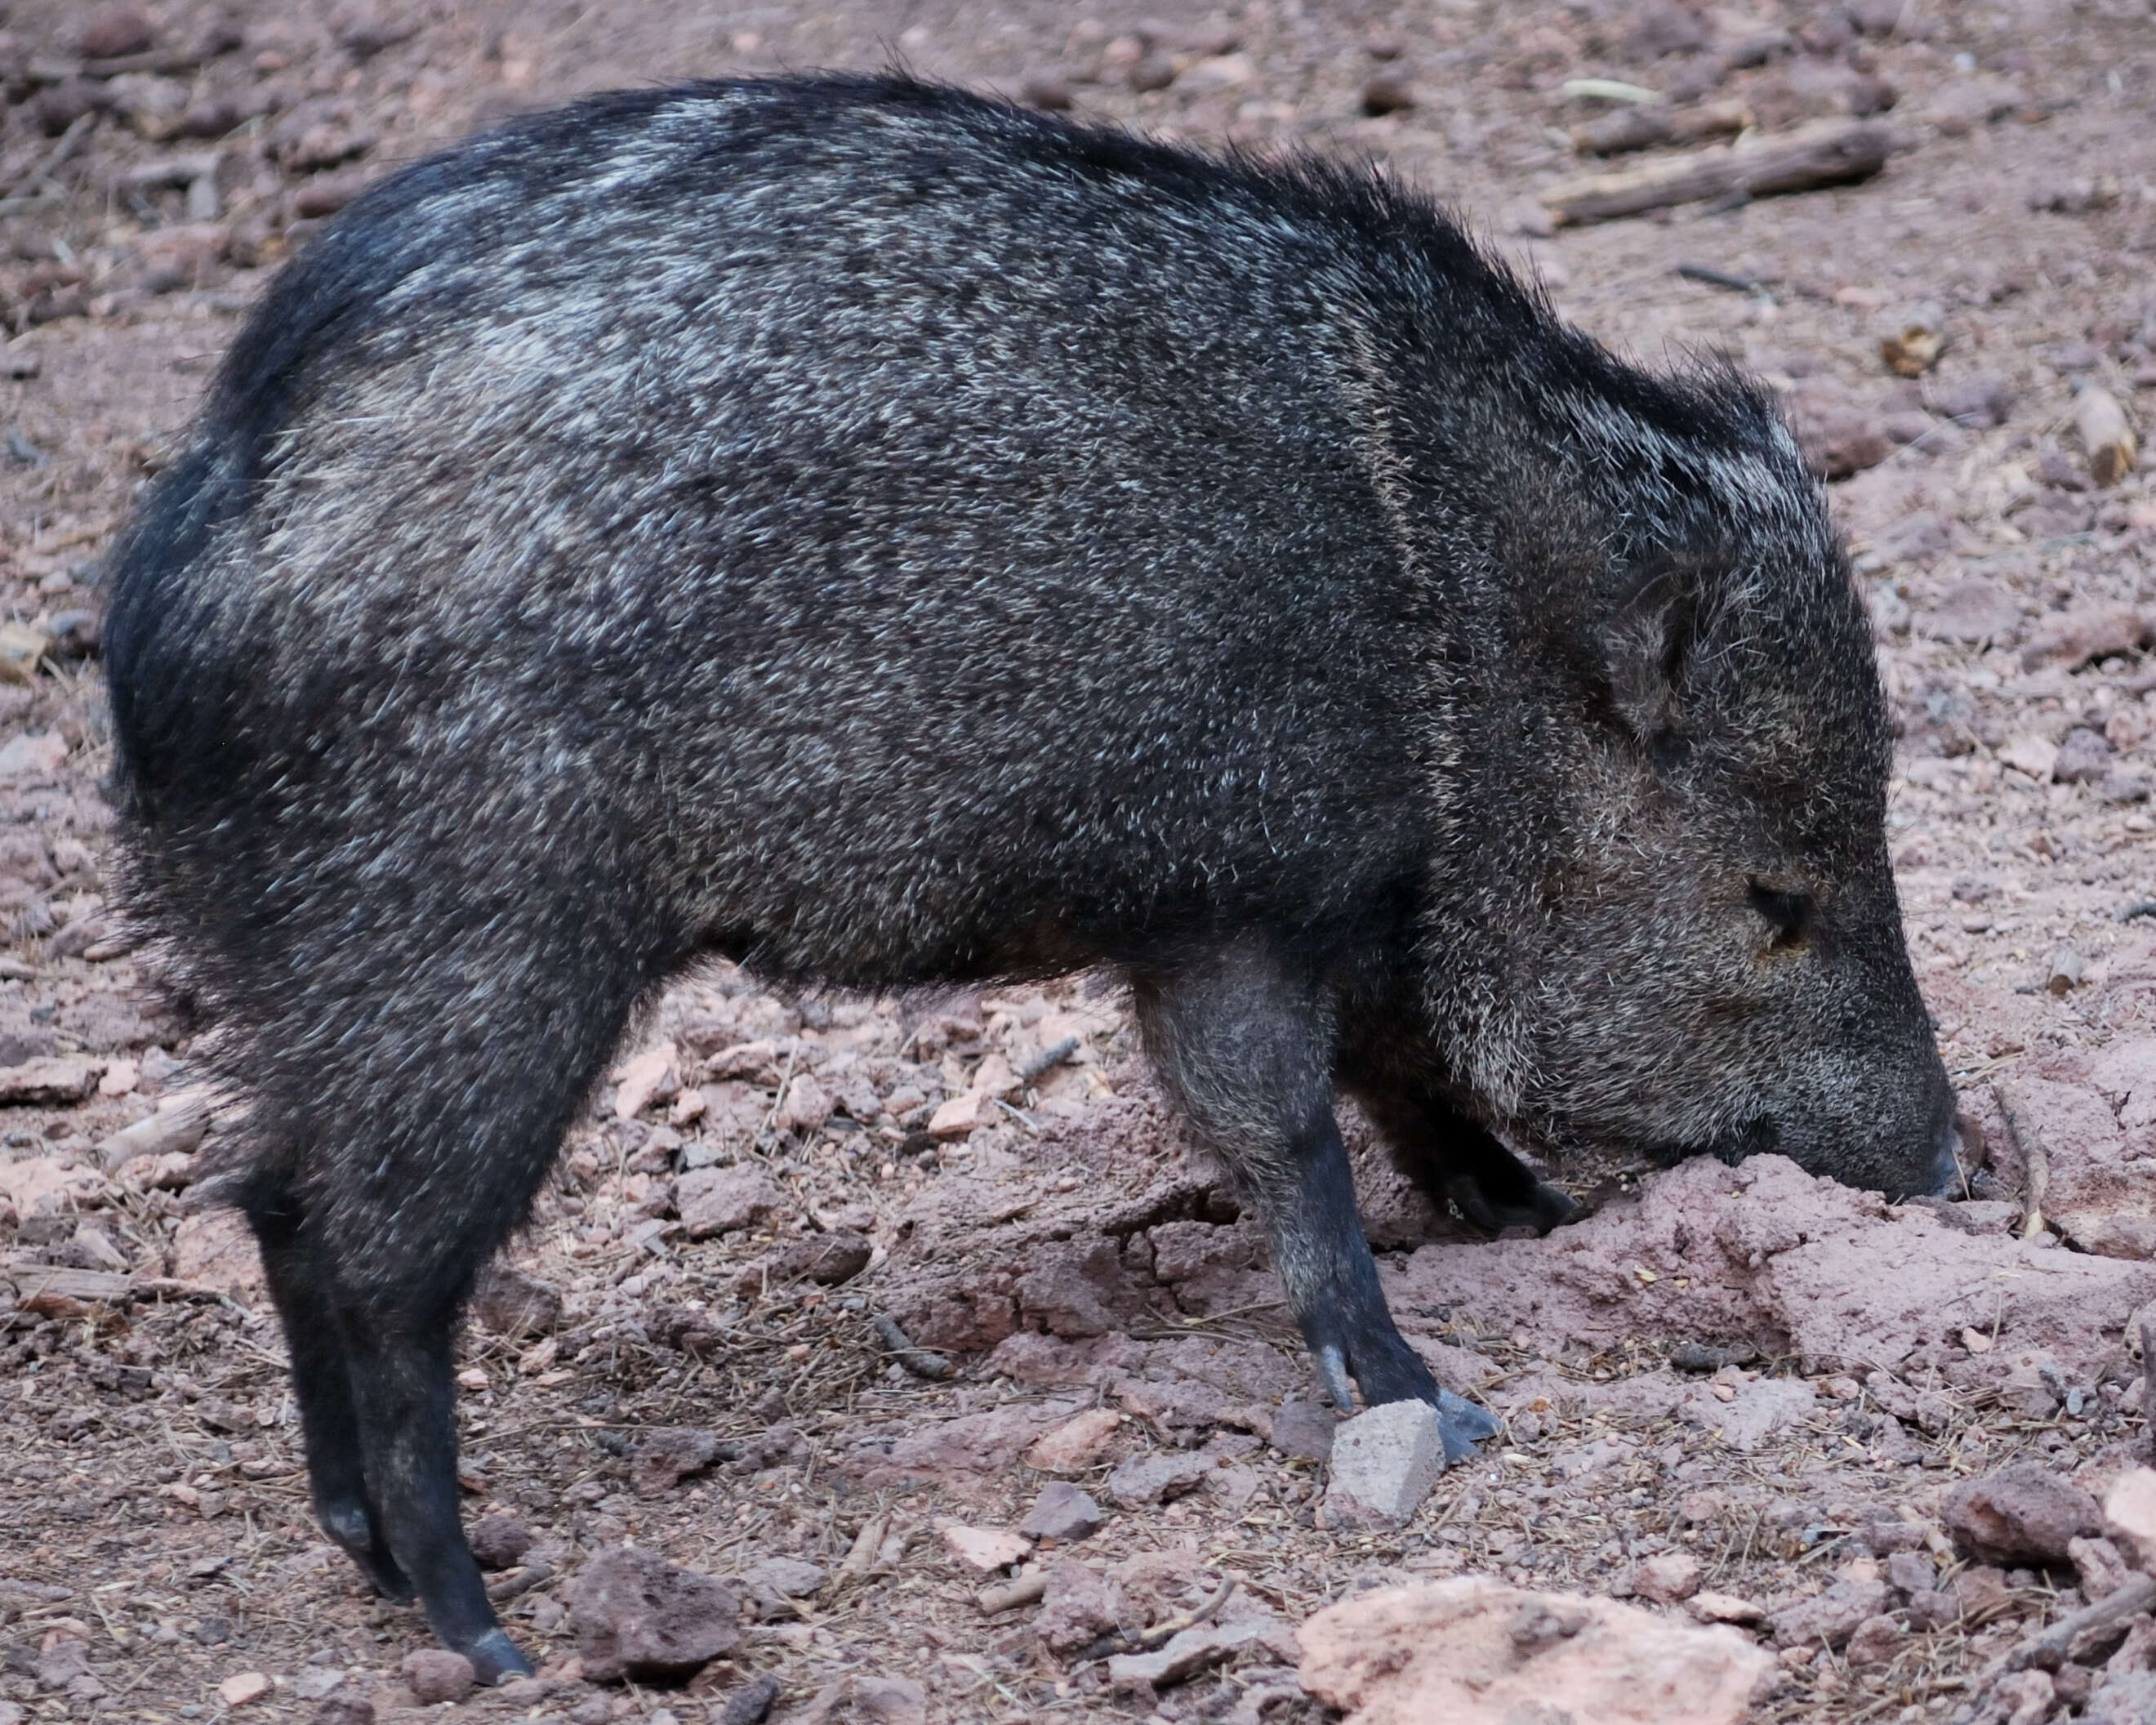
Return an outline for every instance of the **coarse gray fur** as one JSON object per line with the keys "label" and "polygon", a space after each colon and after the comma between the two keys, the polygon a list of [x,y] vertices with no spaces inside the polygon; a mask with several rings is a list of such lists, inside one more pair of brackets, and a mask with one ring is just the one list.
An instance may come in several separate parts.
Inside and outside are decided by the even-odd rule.
{"label": "coarse gray fur", "polygon": [[[1127,978],[1163,1081],[1239,1169],[1270,1225],[1291,1305],[1338,1399],[1440,1398],[1383,1307],[1332,1116],[1336,1086],[1360,1096],[1409,1163],[1482,1222],[1552,1224],[1568,1210],[1493,1137],[1733,1158],[1770,1147],[1856,1183],[1928,1191],[1949,1170],[1951,1098],[1904,951],[1882,829],[1889,739],[1865,618],[1816,487],[1768,401],[1731,375],[1651,378],[1575,335],[1420,198],[1358,171],[1204,158],[896,78],[730,83],[603,98],[477,139],[369,193],[286,270],[233,354],[187,454],[157,484],[121,550],[106,640],[137,910],[162,933],[218,1031],[221,1070],[250,1098],[248,1203],[289,1330],[322,1518],[388,1591],[417,1589],[441,1634],[493,1674],[516,1669],[456,1530],[447,1334],[478,1266],[516,1224],[639,1000],[701,954],[726,952],[767,978],[870,989],[1110,967]],[[1440,1400],[1453,1450],[1491,1429],[1478,1409]]]}

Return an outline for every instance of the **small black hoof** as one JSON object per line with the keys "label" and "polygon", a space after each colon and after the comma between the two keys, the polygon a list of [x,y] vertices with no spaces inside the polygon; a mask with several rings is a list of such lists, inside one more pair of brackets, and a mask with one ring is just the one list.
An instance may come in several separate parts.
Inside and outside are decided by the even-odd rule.
{"label": "small black hoof", "polygon": [[462,1651],[473,1665],[477,1683],[489,1687],[508,1679],[533,1676],[533,1667],[502,1630],[497,1628],[484,1633]]}
{"label": "small black hoof", "polygon": [[1474,1455],[1476,1444],[1493,1436],[1502,1430],[1501,1422],[1487,1410],[1449,1391],[1440,1389],[1436,1401],[1441,1435],[1448,1467]]}
{"label": "small black hoof", "polygon": [[1584,1214],[1584,1207],[1559,1189],[1543,1182],[1535,1182],[1530,1196],[1502,1200],[1491,1199],[1471,1177],[1460,1176],[1446,1182],[1445,1193],[1457,1211],[1471,1224],[1494,1235],[1511,1228],[1527,1227],[1543,1235]]}
{"label": "small black hoof", "polygon": [[354,1502],[318,1507],[318,1521],[331,1540],[346,1551],[375,1592],[394,1604],[409,1605],[416,1602],[416,1592],[393,1558],[378,1539],[371,1518],[364,1507]]}

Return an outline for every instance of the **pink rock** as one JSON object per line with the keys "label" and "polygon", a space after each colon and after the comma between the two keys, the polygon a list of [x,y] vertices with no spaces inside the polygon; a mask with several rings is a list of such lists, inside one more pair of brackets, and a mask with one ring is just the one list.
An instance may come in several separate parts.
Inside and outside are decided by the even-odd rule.
{"label": "pink rock", "polygon": [[400,1673],[415,1700],[424,1706],[462,1702],[472,1691],[475,1683],[475,1671],[470,1659],[449,1649],[432,1648],[413,1651],[401,1662]]}
{"label": "pink rock", "polygon": [[1960,1482],[1948,1491],[1941,1513],[1943,1527],[1960,1550],[1983,1562],[2056,1563],[2066,1560],[2070,1541],[2103,1532],[2103,1513],[2090,1494],[2034,1461],[2019,1461],[1984,1477]]}
{"label": "pink rock", "polygon": [[1894,1617],[1882,1614],[1864,1619],[1850,1636],[1845,1651],[1849,1665],[1856,1667],[1890,1664],[1906,1643],[1906,1632]]}
{"label": "pink rock", "polygon": [[1510,1725],[1522,1718],[1569,1717],[1581,1725],[1737,1725],[1775,1678],[1774,1661],[1733,1629],[1691,1625],[1608,1599],[1528,1591],[1472,1577],[1374,1592],[1319,1612],[1301,1625],[1300,1681],[1306,1692],[1330,1707],[1348,1710],[1348,1725]]}
{"label": "pink rock", "polygon": [[86,59],[100,59],[140,54],[155,44],[155,29],[149,19],[140,12],[126,6],[110,6],[96,11],[75,38],[75,49]]}
{"label": "pink rock", "polygon": [[175,1232],[172,1260],[173,1274],[177,1280],[228,1294],[244,1304],[266,1294],[259,1245],[244,1220],[237,1212],[218,1209],[200,1211],[184,1218]]}
{"label": "pink rock", "polygon": [[2112,604],[2076,608],[2045,619],[2036,626],[2021,655],[2024,669],[2033,671],[2050,665],[2071,670],[2097,659],[2132,655],[2156,633],[2156,624],[2148,614],[2126,604]]}
{"label": "pink rock", "polygon": [[1950,588],[1937,606],[1917,614],[1913,624],[1918,634],[1938,639],[1970,643],[2009,639],[2022,622],[2019,603],[2012,592],[1999,583],[1973,577]]}
{"label": "pink rock", "polygon": [[697,1168],[683,1174],[675,1183],[675,1204],[685,1233],[692,1239],[701,1239],[762,1223],[786,1207],[786,1198],[770,1176],[757,1167]]}
{"label": "pink rock", "polygon": [[974,1091],[968,1091],[945,1101],[932,1114],[927,1130],[933,1138],[948,1140],[968,1137],[994,1113],[993,1100]]}
{"label": "pink rock", "polygon": [[1079,1414],[1046,1433],[1026,1451],[1025,1465],[1043,1471],[1057,1472],[1077,1471],[1091,1466],[1119,1430],[1124,1417],[1113,1409],[1095,1408]]}
{"label": "pink rock", "polygon": [[1008,1568],[1029,1556],[1031,1548],[1028,1539],[1009,1531],[952,1524],[941,1529],[941,1538],[947,1552],[957,1563],[978,1574],[988,1574]]}
{"label": "pink rock", "polygon": [[1120,1600],[1111,1584],[1100,1573],[1074,1559],[1064,1559],[1049,1567],[1042,1608],[1034,1622],[1034,1633],[1050,1652],[1065,1656],[1083,1647],[1115,1627],[1121,1614]]}
{"label": "pink rock", "polygon": [[1686,1552],[1671,1552],[1656,1554],[1640,1563],[1631,1574],[1633,1593],[1656,1604],[1675,1604],[1689,1598],[1697,1590],[1702,1567],[1699,1559]]}
{"label": "pink rock", "polygon": [[809,1076],[801,1074],[790,1081],[775,1116],[774,1124],[779,1130],[807,1132],[819,1130],[829,1117],[835,1106],[829,1092]]}
{"label": "pink rock", "polygon": [[677,1092],[676,1050],[673,1043],[666,1041],[637,1055],[624,1065],[613,1101],[613,1112],[617,1119],[631,1120],[651,1103],[670,1101]]}
{"label": "pink rock", "polygon": [[670,1564],[654,1553],[624,1545],[602,1551],[586,1563],[570,1600],[584,1676],[592,1681],[684,1678],[739,1644],[738,1605],[732,1591],[712,1578]]}
{"label": "pink rock", "polygon": [[2132,1554],[2143,1570],[2156,1570],[2156,1470],[2139,1466],[2122,1476],[2107,1492],[2102,1506],[2106,1530],[2112,1539]]}

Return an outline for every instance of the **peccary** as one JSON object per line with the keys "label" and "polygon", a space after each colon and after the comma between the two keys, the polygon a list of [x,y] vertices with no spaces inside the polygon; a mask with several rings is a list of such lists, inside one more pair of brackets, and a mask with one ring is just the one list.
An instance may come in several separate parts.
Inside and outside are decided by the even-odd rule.
{"label": "peccary", "polygon": [[134,906],[213,1022],[218,1070],[247,1099],[243,1198],[289,1337],[317,1513],[382,1591],[420,1597],[439,1634],[490,1678],[526,1668],[491,1612],[458,1524],[449,1337],[474,1275],[517,1224],[641,999],[709,953],[779,982],[876,990],[1103,968],[1124,978],[1165,1086],[1238,1172],[1269,1225],[1289,1301],[1337,1402],[1430,1399],[1458,1453],[1493,1422],[1436,1384],[1385,1310],[1333,1117],[1337,1086],[1358,1096],[1407,1162],[1486,1224],[1553,1224],[1571,1205],[1505,1147],[1594,1142],[1665,1158],[1779,1150],[1810,1168],[1901,1194],[1935,1189],[1951,1168],[1951,1096],[1904,950],[1883,831],[1889,739],[1865,617],[1818,492],[1768,398],[1732,375],[1645,376],[1573,331],[1423,199],[1368,172],[1197,155],[896,77],[739,82],[608,95],[511,125],[397,174],[350,206],[278,279],[230,354],[185,452],[157,480],[117,555],[106,646]]}

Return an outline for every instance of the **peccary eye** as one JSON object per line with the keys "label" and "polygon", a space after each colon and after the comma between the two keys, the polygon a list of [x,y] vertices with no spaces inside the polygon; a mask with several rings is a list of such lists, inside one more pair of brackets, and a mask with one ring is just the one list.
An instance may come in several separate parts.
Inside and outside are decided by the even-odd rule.
{"label": "peccary eye", "polygon": [[1813,893],[1802,888],[1781,888],[1754,880],[1750,883],[1748,896],[1750,906],[1768,923],[1770,932],[1768,948],[1770,952],[1792,951],[1802,947],[1809,937],[1818,906]]}

